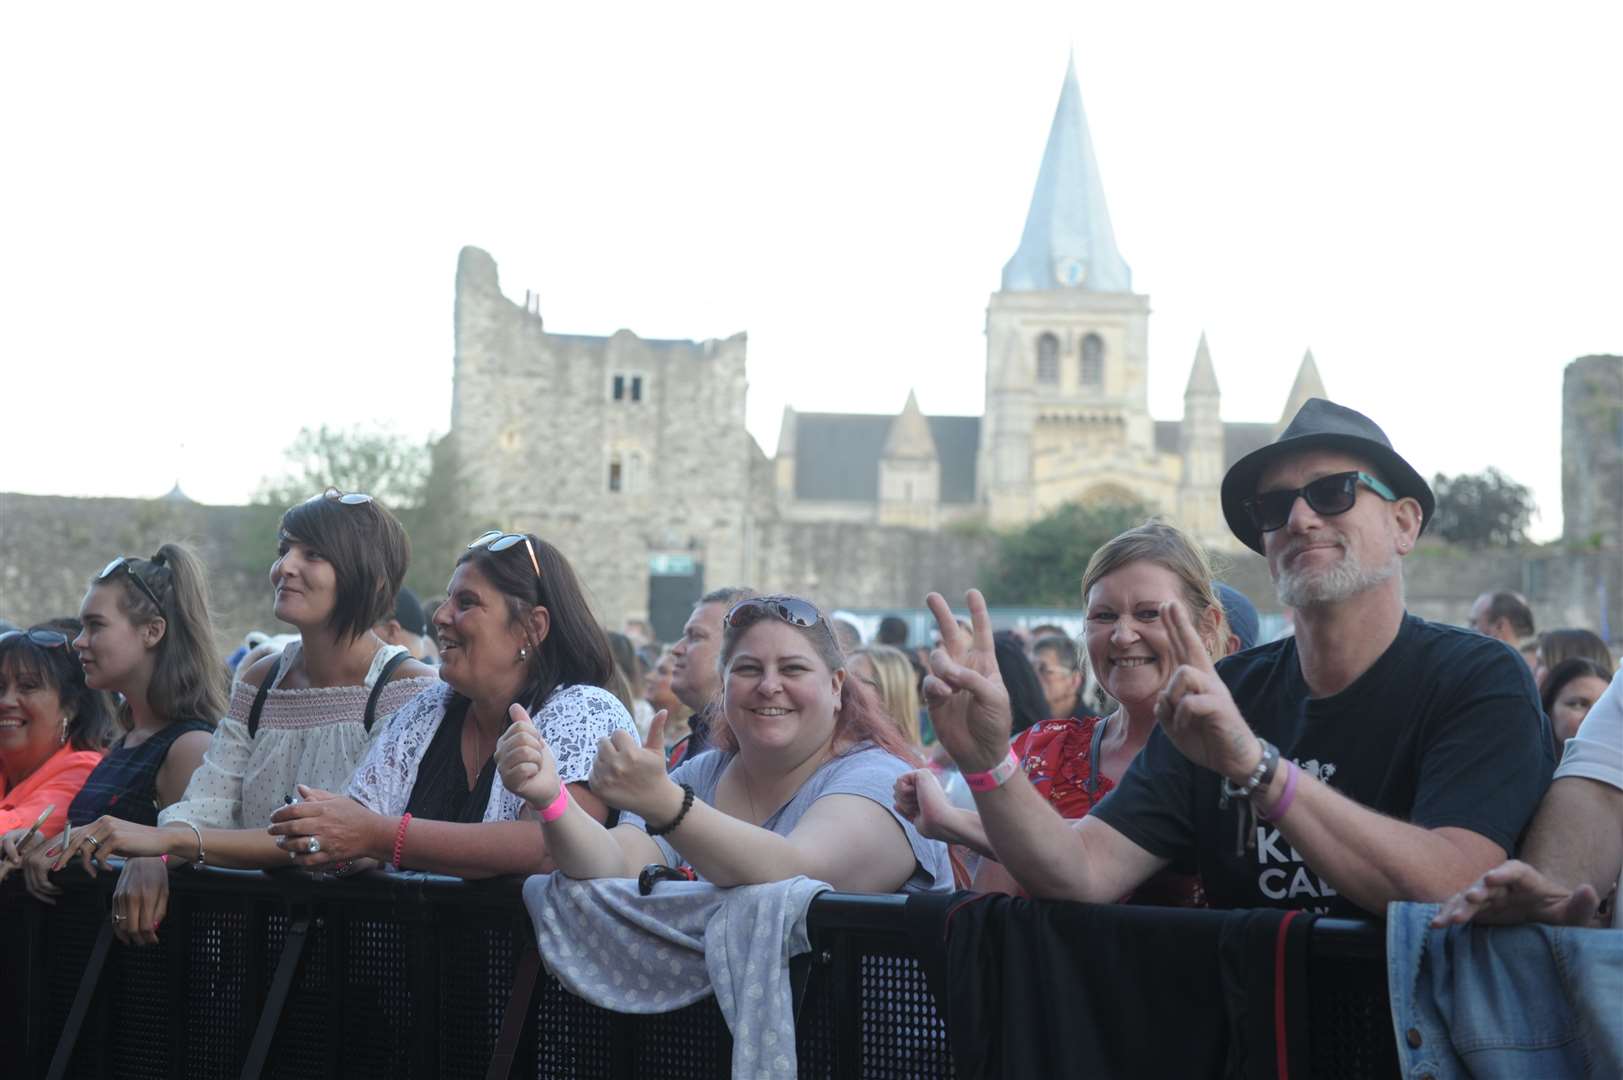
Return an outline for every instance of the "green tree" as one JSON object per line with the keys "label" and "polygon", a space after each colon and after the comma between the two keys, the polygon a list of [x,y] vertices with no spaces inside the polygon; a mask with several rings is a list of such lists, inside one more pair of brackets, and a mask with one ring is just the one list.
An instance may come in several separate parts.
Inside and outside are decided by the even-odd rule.
{"label": "green tree", "polygon": [[242,517],[233,543],[234,561],[244,568],[267,569],[274,560],[279,520],[285,509],[330,487],[373,494],[399,517],[413,543],[413,558],[407,581],[419,592],[432,581],[432,596],[442,591],[452,560],[446,560],[441,532],[455,516],[454,506],[444,506],[455,488],[449,478],[454,472],[446,461],[441,476],[434,476],[446,454],[436,452],[436,445],[448,445],[448,440],[417,442],[398,434],[374,428],[332,428],[302,429],[284,452],[284,470],[261,481],[252,502],[252,512]]}
{"label": "green tree", "polygon": [[431,445],[382,430],[362,428],[330,428],[324,425],[316,429],[303,428],[284,452],[286,467],[282,475],[262,481],[254,502],[286,507],[333,486],[345,491],[360,491],[374,495],[396,512],[422,503],[431,467]]}
{"label": "green tree", "polygon": [[1005,606],[1078,607],[1081,602],[1079,589],[1083,573],[1094,551],[1107,540],[1151,517],[1151,511],[1141,503],[1105,501],[1088,504],[1067,503],[1044,517],[1000,538],[993,568],[987,576],[986,594],[990,605]]}
{"label": "green tree", "polygon": [[1530,490],[1493,467],[1480,474],[1461,474],[1452,478],[1440,473],[1433,478],[1432,485],[1437,502],[1432,531],[1451,542],[1474,548],[1493,546],[1517,546],[1526,542],[1526,530],[1536,509]]}

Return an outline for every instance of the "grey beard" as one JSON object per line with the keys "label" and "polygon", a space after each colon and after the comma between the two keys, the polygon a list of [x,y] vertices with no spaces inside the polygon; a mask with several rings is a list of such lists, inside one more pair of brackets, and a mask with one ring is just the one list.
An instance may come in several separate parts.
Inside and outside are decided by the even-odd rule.
{"label": "grey beard", "polygon": [[1286,607],[1301,608],[1340,602],[1387,581],[1397,572],[1399,563],[1396,557],[1379,566],[1364,566],[1349,549],[1343,547],[1343,558],[1336,564],[1322,570],[1302,572],[1282,571],[1276,585],[1279,602]]}

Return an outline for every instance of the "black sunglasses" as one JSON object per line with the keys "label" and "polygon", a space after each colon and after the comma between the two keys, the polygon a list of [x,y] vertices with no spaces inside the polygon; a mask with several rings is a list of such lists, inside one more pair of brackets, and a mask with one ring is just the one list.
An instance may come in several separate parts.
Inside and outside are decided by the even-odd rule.
{"label": "black sunglasses", "polygon": [[695,873],[690,867],[684,866],[675,868],[656,863],[646,865],[638,875],[638,891],[640,896],[647,896],[651,894],[656,883],[660,881],[697,881]]}
{"label": "black sunglasses", "polygon": [[122,569],[162,614],[163,606],[156,593],[135,568],[133,559],[126,556],[119,556],[107,564],[95,578],[95,582],[99,584],[105,582]]}
{"label": "black sunglasses", "polygon": [[0,633],[0,643],[14,637],[25,637],[35,645],[45,648],[67,648],[72,640],[69,635],[59,631],[35,628],[24,630],[13,630]]}
{"label": "black sunglasses", "polygon": [[815,605],[801,598],[790,596],[769,596],[742,600],[736,603],[727,613],[724,620],[727,626],[741,628],[752,623],[764,615],[770,615],[797,627],[808,628],[815,626],[821,621],[821,616]]}
{"label": "black sunglasses", "polygon": [[371,495],[359,492],[344,492],[335,487],[329,486],[318,496],[311,498],[322,498],[336,501],[342,504],[351,506],[368,504],[374,501]]}
{"label": "black sunglasses", "polygon": [[1395,502],[1398,497],[1385,483],[1365,472],[1355,470],[1321,477],[1300,488],[1263,492],[1241,502],[1260,532],[1277,531],[1286,524],[1298,497],[1303,498],[1314,512],[1322,516],[1335,516],[1349,511],[1356,502],[1358,485],[1362,484],[1386,501]]}
{"label": "black sunglasses", "polygon": [[533,545],[527,535],[521,534],[505,533],[499,530],[490,530],[478,537],[468,545],[468,549],[483,547],[492,552],[504,551],[522,542],[528,554],[538,581],[544,579]]}

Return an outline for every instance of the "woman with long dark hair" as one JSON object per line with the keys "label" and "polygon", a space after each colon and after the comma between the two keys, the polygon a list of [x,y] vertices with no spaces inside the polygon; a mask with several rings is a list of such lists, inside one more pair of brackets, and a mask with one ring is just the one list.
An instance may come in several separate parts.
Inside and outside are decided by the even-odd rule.
{"label": "woman with long dark hair", "polygon": [[609,813],[587,784],[599,742],[617,732],[636,733],[630,715],[609,688],[617,674],[607,638],[593,616],[570,564],[555,547],[532,534],[496,532],[478,537],[459,560],[433,622],[441,654],[442,685],[425,690],[401,709],[357,770],[344,798],[301,787],[304,802],[277,810],[270,830],[299,865],[318,868],[362,860],[470,877],[550,871],[540,830],[518,821],[525,802],[504,787],[492,757],[498,740],[516,715],[531,719],[557,749],[559,772],[575,799],[600,823]]}

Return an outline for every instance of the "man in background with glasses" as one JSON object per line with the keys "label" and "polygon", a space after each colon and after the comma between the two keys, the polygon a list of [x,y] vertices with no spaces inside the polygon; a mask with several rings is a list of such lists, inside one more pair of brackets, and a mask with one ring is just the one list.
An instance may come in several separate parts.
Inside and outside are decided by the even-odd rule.
{"label": "man in background with glasses", "polygon": [[1552,741],[1528,670],[1504,644],[1465,630],[1426,622],[1405,612],[1402,566],[1435,509],[1431,489],[1366,416],[1321,399],[1311,399],[1276,441],[1236,461],[1221,485],[1225,517],[1238,539],[1266,558],[1281,601],[1296,610],[1296,634],[1213,665],[1184,607],[1170,603],[1159,611],[1160,629],[1135,643],[1135,651],[1161,651],[1169,674],[1158,708],[1159,727],[1112,794],[1073,830],[1051,813],[1018,769],[1005,770],[1008,702],[985,659],[992,649],[983,600],[971,594],[974,634],[961,631],[935,595],[944,644],[926,688],[937,730],[966,774],[998,858],[1033,895],[1109,902],[1173,862],[1198,869],[1213,907],[1273,907],[1380,916],[1392,900],[1443,900],[1504,860],[1536,809],[1553,769]]}

